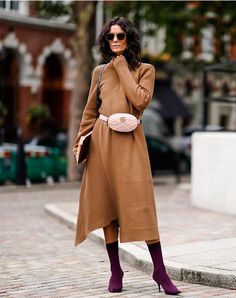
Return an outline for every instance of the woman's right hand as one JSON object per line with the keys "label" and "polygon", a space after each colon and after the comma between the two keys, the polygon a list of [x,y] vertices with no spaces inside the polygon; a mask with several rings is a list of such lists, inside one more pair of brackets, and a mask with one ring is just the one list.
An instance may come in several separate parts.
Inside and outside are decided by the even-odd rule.
{"label": "woman's right hand", "polygon": [[114,67],[116,69],[121,66],[123,65],[124,66],[128,67],[128,64],[125,57],[122,55],[118,55],[120,56],[115,56],[117,57],[112,58],[112,64]]}

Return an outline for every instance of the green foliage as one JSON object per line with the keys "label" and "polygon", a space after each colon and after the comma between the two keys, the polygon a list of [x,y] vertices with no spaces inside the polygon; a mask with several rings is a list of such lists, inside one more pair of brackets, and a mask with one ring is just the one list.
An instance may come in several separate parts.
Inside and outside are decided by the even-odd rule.
{"label": "green foliage", "polygon": [[[114,16],[118,15],[126,17],[133,21],[140,32],[141,36],[146,35],[150,36],[155,34],[160,27],[166,28],[166,47],[163,51],[168,53],[173,57],[178,59],[182,53],[183,39],[184,36],[200,37],[201,33],[201,29],[210,25],[215,28],[215,34],[217,50],[216,55],[216,60],[220,60],[221,57],[225,56],[225,47],[223,37],[230,32],[234,38],[236,35],[236,2],[232,1],[104,1],[105,15]],[[68,20],[73,20],[73,13],[76,1],[71,1],[70,5],[65,1],[31,1],[32,4],[38,13],[40,17],[50,19],[54,17],[69,16]],[[143,21],[147,24],[151,24],[151,26],[143,26]]]}
{"label": "green foliage", "polygon": [[[111,4],[105,6],[110,11],[113,16],[117,15],[121,15],[127,17],[132,21],[140,31],[141,35],[154,35],[158,29],[162,26],[166,28],[167,32],[166,48],[165,51],[169,52],[173,56],[179,55],[182,49],[180,41],[181,33],[188,19],[188,17],[185,11],[185,1],[172,1],[118,1]],[[142,25],[142,21],[149,23],[154,25],[150,31],[150,27],[144,28]]]}
{"label": "green foliage", "polygon": [[155,30],[147,30],[146,32],[141,24],[144,21],[155,25],[157,30],[161,26],[166,28],[166,47],[163,51],[170,53],[173,57],[178,58],[182,52],[182,42],[183,36],[191,36],[193,37],[200,36],[200,30],[205,27],[210,25],[215,28],[215,36],[218,43],[216,60],[225,55],[224,50],[225,50],[223,36],[228,33],[232,33],[232,36],[236,35],[236,2],[232,1],[114,1],[110,3],[105,2],[105,6],[112,16],[119,15],[127,17],[133,21],[138,28],[142,35],[146,34],[150,35],[155,33]]}
{"label": "green foliage", "polygon": [[31,1],[31,4],[36,11],[37,11],[39,17],[47,19],[55,18],[64,16],[68,17],[68,21],[72,19],[72,8],[71,4],[66,3],[66,1],[46,1],[40,0],[42,1]]}
{"label": "green foliage", "polygon": [[29,108],[27,112],[27,115],[26,120],[27,124],[31,124],[37,122],[42,122],[50,118],[50,112],[48,106],[45,105],[41,103],[33,103]]}

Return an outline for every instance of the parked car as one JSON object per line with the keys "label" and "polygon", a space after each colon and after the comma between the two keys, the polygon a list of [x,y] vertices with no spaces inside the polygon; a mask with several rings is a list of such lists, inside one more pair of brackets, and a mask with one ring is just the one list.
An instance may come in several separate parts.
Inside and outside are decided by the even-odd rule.
{"label": "parked car", "polygon": [[190,171],[190,161],[189,156],[184,153],[186,152],[176,151],[168,140],[164,138],[158,137],[160,138],[154,138],[146,137],[147,144],[150,161],[152,173],[153,174],[160,172],[172,172],[177,175],[189,173]]}
{"label": "parked car", "polygon": [[205,131],[212,132],[223,131],[224,129],[224,127],[217,125],[207,125],[205,128],[201,125],[193,125],[185,127],[185,128],[183,132],[183,136],[187,137],[191,137],[191,136],[194,132],[198,132]]}
{"label": "parked car", "polygon": [[181,135],[183,136],[175,136],[169,137],[169,141],[171,145],[176,152],[184,153],[190,160],[191,156],[191,136],[187,136]]}
{"label": "parked car", "polygon": [[177,150],[177,149],[167,135],[168,135],[168,129],[165,124],[162,117],[159,112],[159,103],[153,100],[146,110],[144,112],[142,118],[142,123],[144,128],[150,160],[152,174],[165,171],[166,172],[173,172],[177,175],[190,172],[190,161],[189,154],[182,149]]}
{"label": "parked car", "polygon": [[215,132],[222,131],[225,129],[221,126],[215,125],[208,125],[204,128],[200,125],[196,125],[194,126],[189,126],[185,128],[182,135],[180,136],[174,136],[169,138],[170,143],[172,147],[173,147],[175,151],[184,153],[186,155],[191,159],[191,150],[192,148],[191,143],[192,135],[196,132]]}

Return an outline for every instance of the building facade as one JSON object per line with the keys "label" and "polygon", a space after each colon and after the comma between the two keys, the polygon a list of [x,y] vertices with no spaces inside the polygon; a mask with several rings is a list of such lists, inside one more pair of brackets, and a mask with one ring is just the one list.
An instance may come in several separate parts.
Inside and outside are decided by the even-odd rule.
{"label": "building facade", "polygon": [[30,129],[26,119],[28,109],[34,103],[41,103],[46,104],[49,108],[52,120],[57,124],[59,130],[66,130],[68,126],[69,114],[69,105],[71,93],[74,85],[74,80],[76,64],[72,51],[70,43],[74,28],[73,25],[61,24],[59,22],[43,20],[29,16],[30,12],[26,1],[0,1],[0,99],[6,111],[5,122],[10,130],[22,127],[24,138],[30,137]]}

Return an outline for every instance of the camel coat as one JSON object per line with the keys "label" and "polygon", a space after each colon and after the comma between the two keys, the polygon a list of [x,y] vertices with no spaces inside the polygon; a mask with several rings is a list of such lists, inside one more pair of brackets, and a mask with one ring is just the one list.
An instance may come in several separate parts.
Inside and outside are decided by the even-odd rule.
{"label": "camel coat", "polygon": [[[134,131],[127,133],[122,133],[111,130],[104,121],[97,119],[96,98],[98,76],[102,65],[94,68],[87,104],[83,113],[80,129],[73,150],[76,150],[78,142],[81,136],[86,134],[93,128],[92,136],[89,151],[89,157],[85,167],[81,186],[79,208],[76,231],[75,246],[86,239],[87,234],[93,230],[107,226],[114,220],[118,220],[120,231],[120,242],[126,242],[159,239],[159,235],[157,221],[152,179],[148,154],[144,133],[142,125],[138,126]],[[154,86],[155,70],[152,65],[142,63],[135,71],[129,70],[126,59],[122,56],[106,65],[103,72],[100,86],[101,90],[100,97],[102,103],[98,113],[108,116],[114,113],[131,113],[139,118],[151,100]]]}

